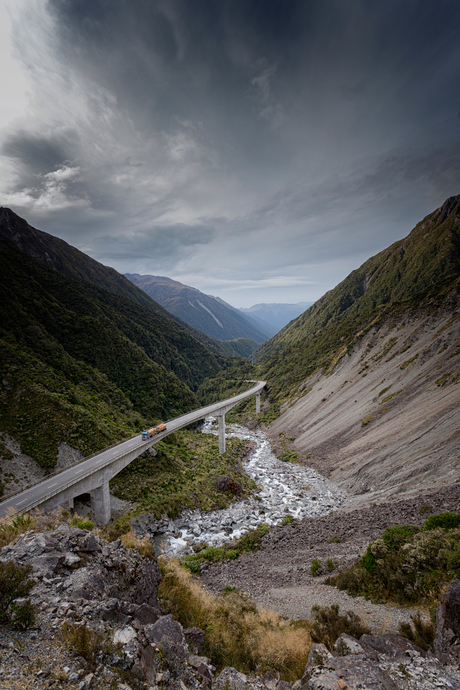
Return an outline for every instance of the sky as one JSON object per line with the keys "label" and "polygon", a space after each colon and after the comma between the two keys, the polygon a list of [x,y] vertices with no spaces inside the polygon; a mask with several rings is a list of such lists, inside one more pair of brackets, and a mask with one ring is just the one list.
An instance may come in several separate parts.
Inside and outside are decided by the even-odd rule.
{"label": "sky", "polygon": [[119,272],[167,276],[221,298],[237,307],[248,307],[259,302],[313,302],[371,256],[408,234],[418,221],[460,190],[460,2],[454,0],[179,0],[0,0],[0,205],[11,208],[33,226],[57,236]]}

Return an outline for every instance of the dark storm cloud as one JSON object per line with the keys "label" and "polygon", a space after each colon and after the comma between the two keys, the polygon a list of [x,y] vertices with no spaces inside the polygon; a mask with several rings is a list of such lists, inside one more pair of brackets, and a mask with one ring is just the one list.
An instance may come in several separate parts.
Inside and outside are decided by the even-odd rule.
{"label": "dark storm cloud", "polygon": [[73,157],[75,146],[70,144],[69,139],[62,136],[57,136],[53,135],[46,137],[29,133],[26,131],[18,131],[6,138],[1,148],[0,153],[8,157],[15,159],[31,172],[35,174],[40,173],[46,173],[57,168],[68,159]]}
{"label": "dark storm cloud", "polygon": [[[194,275],[207,284],[213,278],[249,288],[253,279],[276,287],[275,274],[284,275],[285,285],[305,285],[308,275],[323,293],[365,258],[409,231],[420,218],[460,189],[459,152],[460,6],[457,0],[389,0],[385,3],[375,0],[265,0],[132,0],[36,0],[34,11],[25,0],[8,1],[16,8],[13,34],[17,56],[31,80],[32,105],[19,124],[12,122],[3,135],[1,152],[11,167],[5,199],[38,226],[56,233],[122,271],[157,273],[165,261],[175,276]],[[289,299],[311,298],[298,292]]]}
{"label": "dark storm cloud", "polygon": [[[211,242],[214,234],[213,229],[202,225],[187,226],[182,224],[163,226],[157,226],[139,231],[132,231],[127,227],[125,234],[115,237],[108,235],[99,237],[93,245],[93,251],[96,255],[99,250],[103,257],[118,261],[123,258],[129,260],[140,260],[154,259],[170,266],[176,264],[178,256],[186,255],[189,250],[197,245],[204,245]],[[106,249],[110,244],[110,250]]]}

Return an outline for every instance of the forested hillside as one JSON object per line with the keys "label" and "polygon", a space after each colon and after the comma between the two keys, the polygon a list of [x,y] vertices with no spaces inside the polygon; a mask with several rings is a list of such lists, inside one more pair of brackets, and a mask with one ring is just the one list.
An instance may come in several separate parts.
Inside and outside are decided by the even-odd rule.
{"label": "forested hillside", "polygon": [[173,416],[199,405],[194,392],[206,377],[215,375],[232,361],[224,356],[213,354],[166,314],[143,306],[132,300],[105,290],[85,279],[70,276],[53,269],[19,249],[7,239],[0,237],[0,280],[2,299],[0,303],[1,391],[1,415],[0,431],[9,433],[21,446],[22,450],[43,465],[54,466],[59,445],[62,441],[86,455],[134,432],[152,421]]}

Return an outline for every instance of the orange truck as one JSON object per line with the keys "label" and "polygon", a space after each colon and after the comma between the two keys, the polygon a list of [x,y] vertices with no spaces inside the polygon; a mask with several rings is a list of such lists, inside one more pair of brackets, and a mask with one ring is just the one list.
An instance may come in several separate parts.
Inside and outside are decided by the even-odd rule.
{"label": "orange truck", "polygon": [[167,428],[165,423],[162,423],[155,427],[154,427],[142,432],[142,440],[148,440],[155,435],[156,435],[166,430],[166,428]]}

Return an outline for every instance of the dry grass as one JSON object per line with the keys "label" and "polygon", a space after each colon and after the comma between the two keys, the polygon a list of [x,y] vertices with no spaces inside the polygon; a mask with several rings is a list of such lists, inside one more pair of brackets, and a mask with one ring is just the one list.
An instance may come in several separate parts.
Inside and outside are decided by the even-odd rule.
{"label": "dry grass", "polygon": [[168,560],[159,559],[163,577],[160,587],[159,595],[168,608],[184,627],[198,626],[206,630],[205,654],[210,657],[218,668],[230,665],[245,672],[270,670],[279,671],[284,679],[292,681],[302,676],[311,645],[311,638],[307,628],[284,619],[272,612],[257,609],[253,601],[241,591],[230,588],[217,596],[205,591],[190,572],[181,567],[177,559]]}
{"label": "dry grass", "polygon": [[121,535],[120,538],[123,546],[128,549],[137,549],[142,555],[150,558],[154,558],[154,553],[153,546],[150,539],[147,535],[143,538],[138,537],[132,529],[129,532]]}

